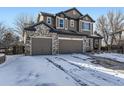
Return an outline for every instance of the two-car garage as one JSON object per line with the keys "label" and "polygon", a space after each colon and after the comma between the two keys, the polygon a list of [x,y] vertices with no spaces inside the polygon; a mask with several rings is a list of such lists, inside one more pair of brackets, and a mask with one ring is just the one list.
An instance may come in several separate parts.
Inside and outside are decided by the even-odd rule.
{"label": "two-car garage", "polygon": [[[65,38],[57,38],[59,39],[58,52],[58,53],[62,54],[77,53],[82,53],[83,45],[83,41],[80,39]],[[48,37],[44,38],[32,38],[31,53],[33,55],[48,55],[52,54],[52,38],[51,37]]]}

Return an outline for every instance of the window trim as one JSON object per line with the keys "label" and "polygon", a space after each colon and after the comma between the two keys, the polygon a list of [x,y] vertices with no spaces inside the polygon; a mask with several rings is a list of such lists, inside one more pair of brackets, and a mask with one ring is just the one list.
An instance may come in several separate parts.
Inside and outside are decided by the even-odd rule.
{"label": "window trim", "polygon": [[[52,23],[52,18],[51,17],[47,17],[47,24],[51,25]],[[50,23],[48,23],[48,19],[50,19]]]}
{"label": "window trim", "polygon": [[[90,23],[84,22],[82,22],[81,26],[82,24],[82,30],[85,31],[90,31]],[[83,29],[83,24],[87,24],[89,26],[88,29],[84,28]]]}
{"label": "window trim", "polygon": [[70,22],[70,27],[74,27],[75,23],[74,25],[74,20],[71,19]]}
{"label": "window trim", "polygon": [[[60,18],[59,21],[59,27],[61,28],[64,28],[64,23],[64,19]],[[60,20],[62,20],[63,22],[62,21],[63,25],[62,27],[61,27],[61,23]]]}
{"label": "window trim", "polygon": [[[56,16],[56,28],[59,29],[64,29],[65,25],[65,24],[64,21],[65,22],[64,19],[65,18],[57,17]],[[60,27],[60,24],[60,20],[64,20],[63,21],[63,27]],[[57,18],[58,18],[59,22],[58,24],[59,26],[57,26]]]}
{"label": "window trim", "polygon": [[[79,30],[86,31],[92,31],[91,27],[91,23],[93,26],[93,22],[81,20],[79,22],[81,23],[79,23],[81,27],[81,29]],[[90,23],[90,29],[89,30],[87,29],[83,29],[82,27],[82,23]]]}

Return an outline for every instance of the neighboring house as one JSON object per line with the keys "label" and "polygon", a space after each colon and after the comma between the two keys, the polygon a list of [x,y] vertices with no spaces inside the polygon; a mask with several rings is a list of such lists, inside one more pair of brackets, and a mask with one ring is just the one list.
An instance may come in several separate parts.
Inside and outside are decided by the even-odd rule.
{"label": "neighboring house", "polygon": [[91,51],[95,50],[93,49],[100,50],[101,45],[101,41],[102,37],[97,34],[93,34],[93,25],[95,21],[91,18],[88,14],[84,15],[81,13],[75,8],[68,9],[70,10],[60,12],[56,14],[45,13],[43,12],[39,13],[36,24],[29,26],[28,26],[24,29],[23,40],[24,38],[25,49],[25,53],[28,55],[48,54],[52,54],[73,53],[82,53],[87,51]]}

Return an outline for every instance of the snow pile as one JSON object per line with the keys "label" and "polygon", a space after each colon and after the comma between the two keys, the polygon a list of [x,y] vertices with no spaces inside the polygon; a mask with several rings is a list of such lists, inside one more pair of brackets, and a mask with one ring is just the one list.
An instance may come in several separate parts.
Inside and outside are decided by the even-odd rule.
{"label": "snow pile", "polygon": [[2,56],[4,56],[4,54],[0,54],[0,58]]}
{"label": "snow pile", "polygon": [[103,53],[99,54],[94,54],[94,56],[97,56],[106,58],[117,61],[122,62],[124,62],[124,54],[111,53]]}

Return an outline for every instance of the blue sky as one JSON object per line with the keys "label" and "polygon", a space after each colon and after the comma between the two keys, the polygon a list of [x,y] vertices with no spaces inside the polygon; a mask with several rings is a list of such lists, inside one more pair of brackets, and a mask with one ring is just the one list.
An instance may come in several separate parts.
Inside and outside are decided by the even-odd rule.
{"label": "blue sky", "polygon": [[[4,22],[5,25],[10,25],[8,26],[14,27],[14,21],[18,15],[19,16],[20,14],[24,14],[33,15],[35,18],[40,11],[51,13],[55,13],[69,9],[71,8],[69,7],[20,7],[16,8],[18,7],[9,8],[11,7],[3,8],[1,6],[0,11],[0,22]],[[100,7],[102,8],[96,7],[97,8],[93,7],[77,7],[78,10],[83,14],[87,14],[87,13],[95,20],[100,16],[107,13],[109,11],[122,11],[124,14],[124,7],[122,8],[108,7],[110,8],[104,7]]]}

